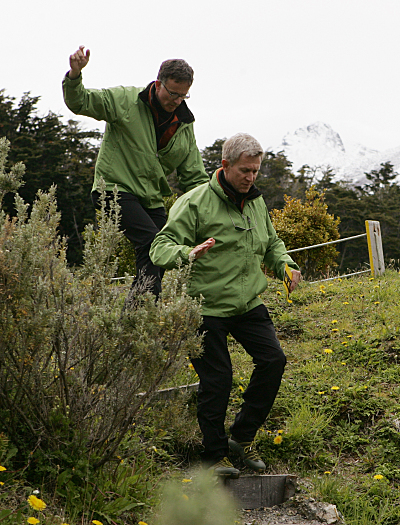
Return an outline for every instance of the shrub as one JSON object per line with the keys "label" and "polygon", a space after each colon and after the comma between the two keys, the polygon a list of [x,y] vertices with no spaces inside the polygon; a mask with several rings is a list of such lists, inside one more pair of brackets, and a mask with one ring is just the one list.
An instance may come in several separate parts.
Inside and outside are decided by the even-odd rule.
{"label": "shrub", "polygon": [[[29,217],[27,206],[17,193],[15,198],[16,218],[12,220],[0,210],[0,377],[0,417],[7,436],[18,449],[18,467],[28,465],[27,473],[31,480],[51,480],[85,462],[86,476],[115,458],[122,441],[151,400],[158,387],[183,366],[187,355],[197,355],[201,341],[196,332],[201,320],[199,302],[186,295],[186,282],[191,267],[181,268],[166,275],[162,297],[156,304],[153,296],[146,292],[137,297],[131,307],[123,308],[125,297],[130,284],[122,286],[111,284],[119,262],[115,254],[122,235],[119,231],[119,208],[116,195],[109,214],[105,212],[105,195],[104,190],[97,233],[91,225],[85,230],[84,266],[73,271],[66,263],[66,243],[57,233],[60,218],[55,197],[56,190],[53,186],[48,193],[38,192]],[[6,158],[7,146],[4,141],[0,144],[2,159]],[[4,161],[0,166],[0,185],[4,179]],[[124,449],[124,458],[135,452]],[[8,191],[11,186],[2,185],[0,191]]]}
{"label": "shrub", "polygon": [[[320,193],[313,188],[306,192],[306,198],[304,204],[300,200],[285,195],[285,206],[283,210],[274,209],[270,212],[273,225],[278,235],[285,243],[288,250],[319,244],[339,239],[338,226],[341,220],[327,213],[327,206],[324,202],[324,192]],[[297,252],[290,254],[300,267],[305,278],[312,278],[320,274],[328,274],[329,270],[337,266],[336,259],[338,255],[336,248],[330,244],[319,248]]]}

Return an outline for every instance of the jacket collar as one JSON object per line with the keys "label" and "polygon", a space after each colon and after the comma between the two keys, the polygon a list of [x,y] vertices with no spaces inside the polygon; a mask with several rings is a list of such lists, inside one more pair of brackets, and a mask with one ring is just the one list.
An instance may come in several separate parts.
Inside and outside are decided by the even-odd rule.
{"label": "jacket collar", "polygon": [[[195,121],[194,116],[188,107],[184,99],[174,112],[180,122],[189,124]],[[142,91],[138,95],[141,100],[149,107],[149,93],[152,88],[155,84],[154,80]]]}

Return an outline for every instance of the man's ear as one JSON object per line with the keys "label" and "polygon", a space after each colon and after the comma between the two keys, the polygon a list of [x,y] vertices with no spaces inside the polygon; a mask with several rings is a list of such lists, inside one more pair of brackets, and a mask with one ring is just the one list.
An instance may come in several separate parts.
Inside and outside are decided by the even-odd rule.
{"label": "man's ear", "polygon": [[160,80],[156,80],[155,83],[156,92],[158,93],[162,85],[161,81]]}
{"label": "man's ear", "polygon": [[222,159],[222,166],[225,171],[230,165],[228,160],[224,159]]}

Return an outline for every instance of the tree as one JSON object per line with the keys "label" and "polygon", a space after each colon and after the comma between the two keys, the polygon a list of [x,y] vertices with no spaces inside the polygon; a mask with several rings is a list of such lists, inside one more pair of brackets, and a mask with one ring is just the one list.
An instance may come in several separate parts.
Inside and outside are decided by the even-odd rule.
{"label": "tree", "polygon": [[293,174],[291,170],[292,164],[287,158],[283,152],[274,153],[270,151],[267,151],[262,162],[259,175],[255,184],[260,190],[269,209],[275,208],[279,209],[283,208],[285,202],[284,197],[285,193],[290,193],[290,189],[293,178]]}
{"label": "tree", "polygon": [[[288,250],[324,243],[339,239],[338,227],[340,220],[327,212],[327,206],[324,202],[324,193],[312,188],[306,192],[305,202],[285,195],[285,206],[283,210],[274,209],[270,213],[273,225],[278,235],[285,243]],[[323,247],[297,252],[291,255],[300,267],[305,278],[314,278],[320,275],[327,275],[331,269],[337,266],[336,260],[338,253],[333,245],[328,245]]]}
{"label": "tree", "polygon": [[212,145],[204,148],[201,152],[202,157],[206,173],[211,177],[216,170],[222,166],[221,162],[222,156],[222,148],[226,138],[221,139],[216,139]]}
{"label": "tree", "polygon": [[366,191],[372,194],[376,194],[380,189],[385,188],[391,186],[396,178],[399,174],[394,171],[394,166],[390,162],[381,163],[381,168],[378,170],[373,170],[368,173],[365,173],[367,180],[371,181],[370,184],[366,184],[363,188],[365,192]]}
{"label": "tree", "polygon": [[[0,136],[5,136],[12,143],[9,155],[9,163],[24,162],[29,176],[19,193],[26,202],[32,205],[39,190],[47,191],[54,183],[57,187],[58,203],[61,212],[60,233],[68,239],[68,251],[67,256],[70,263],[76,264],[82,261],[82,233],[86,224],[94,221],[95,213],[90,200],[90,193],[98,149],[97,142],[101,135],[98,131],[82,131],[77,122],[71,120],[66,124],[62,123],[59,116],[51,112],[44,116],[38,116],[36,108],[39,97],[31,97],[29,93],[25,93],[16,107],[15,98],[6,96],[4,90],[0,90]],[[11,215],[15,214],[12,198],[8,196],[5,201],[4,208]]]}

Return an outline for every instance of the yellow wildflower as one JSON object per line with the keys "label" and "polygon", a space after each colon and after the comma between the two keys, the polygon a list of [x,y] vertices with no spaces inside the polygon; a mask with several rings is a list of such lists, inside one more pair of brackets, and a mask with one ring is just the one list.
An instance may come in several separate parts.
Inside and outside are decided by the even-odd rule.
{"label": "yellow wildflower", "polygon": [[330,354],[333,353],[333,350],[329,348],[325,348],[324,351],[326,354]]}
{"label": "yellow wildflower", "polygon": [[143,521],[140,521],[139,520],[138,525],[149,525],[147,523]]}
{"label": "yellow wildflower", "polygon": [[351,338],[354,336],[352,335],[347,335],[347,338]]}
{"label": "yellow wildflower", "polygon": [[369,280],[369,281],[373,281],[374,279],[374,277],[370,277]]}
{"label": "yellow wildflower", "polygon": [[103,523],[98,520],[92,520],[92,523],[95,525],[103,525]]}
{"label": "yellow wildflower", "polygon": [[320,395],[322,395],[326,393],[325,391],[318,391],[317,393]]}
{"label": "yellow wildflower", "polygon": [[341,365],[346,365],[348,363],[345,362],[341,362]]}
{"label": "yellow wildflower", "polygon": [[191,363],[187,366],[191,369],[194,370],[194,367],[192,363]]}
{"label": "yellow wildflower", "polygon": [[281,292],[280,291],[276,291],[277,296],[278,295],[281,295]]}
{"label": "yellow wildflower", "polygon": [[340,278],[339,277],[338,282],[342,282],[342,279]]}
{"label": "yellow wildflower", "polygon": [[331,390],[335,391],[339,390],[339,387],[337,386],[333,386],[332,385]]}
{"label": "yellow wildflower", "polygon": [[337,332],[340,330],[336,328],[334,328],[330,330],[333,332]]}
{"label": "yellow wildflower", "polygon": [[376,305],[381,304],[379,303],[381,302],[377,301],[373,303]]}
{"label": "yellow wildflower", "polygon": [[243,386],[239,385],[239,390],[242,392],[244,392],[244,390]]}
{"label": "yellow wildflower", "polygon": [[335,324],[339,322],[335,319],[330,322],[333,324]]}
{"label": "yellow wildflower", "polygon": [[374,474],[374,479],[376,480],[380,480],[384,478],[384,476],[379,474],[375,475]]}
{"label": "yellow wildflower", "polygon": [[324,474],[329,475],[331,474],[331,471],[325,471]]}
{"label": "yellow wildflower", "polygon": [[33,494],[29,496],[27,500],[30,506],[35,510],[39,511],[43,511],[46,507],[47,506],[45,502],[34,495]]}
{"label": "yellow wildflower", "polygon": [[182,483],[190,483],[193,481],[190,479],[185,479],[187,478],[183,479],[182,478]]}
{"label": "yellow wildflower", "polygon": [[346,301],[342,303],[344,304],[342,305],[347,305],[350,303]]}
{"label": "yellow wildflower", "polygon": [[283,430],[278,430],[277,432],[278,436],[279,434],[283,434]]}
{"label": "yellow wildflower", "polygon": [[4,485],[4,482],[0,482],[0,485]]}
{"label": "yellow wildflower", "polygon": [[7,470],[6,467],[0,465],[0,472],[3,471]]}
{"label": "yellow wildflower", "polygon": [[279,435],[275,437],[274,440],[274,444],[278,445],[281,444],[282,440],[283,439],[281,435]]}
{"label": "yellow wildflower", "polygon": [[34,517],[30,517],[27,519],[27,523],[31,525],[38,525],[36,524],[40,523],[40,519],[39,521],[38,519]]}
{"label": "yellow wildflower", "polygon": [[345,345],[349,344],[348,343],[348,341],[344,341],[340,344]]}

